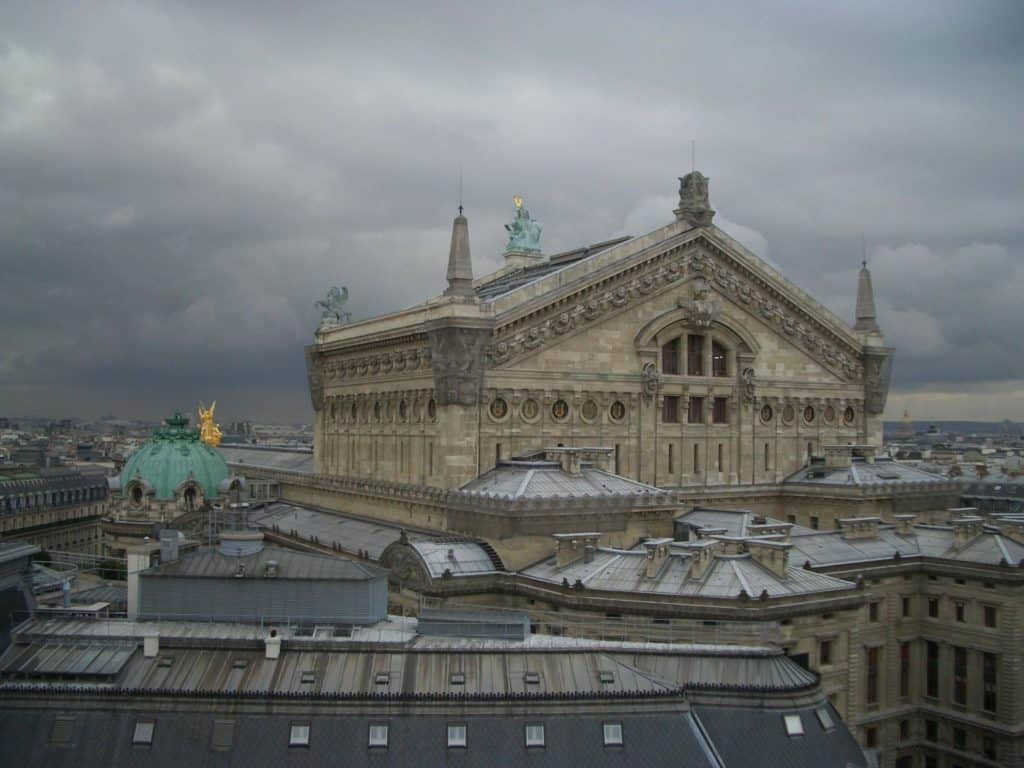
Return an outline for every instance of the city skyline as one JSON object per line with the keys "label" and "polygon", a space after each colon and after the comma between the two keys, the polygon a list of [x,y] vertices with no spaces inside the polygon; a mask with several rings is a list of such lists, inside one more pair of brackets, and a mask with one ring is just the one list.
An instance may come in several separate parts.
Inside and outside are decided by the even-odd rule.
{"label": "city skyline", "polygon": [[813,3],[770,12],[687,11],[676,4],[554,12],[450,6],[422,18],[400,9],[363,9],[357,18],[327,3],[288,13],[252,5],[245,15],[200,6],[171,8],[142,4],[61,10],[61,24],[40,5],[6,8],[0,16],[0,257],[8,290],[0,315],[6,342],[0,352],[0,414],[53,413],[159,419],[174,409],[217,398],[221,420],[311,421],[302,351],[317,325],[315,302],[332,285],[348,285],[355,321],[415,304],[443,287],[450,226],[462,184],[477,276],[498,269],[514,194],[520,194],[544,228],[541,245],[548,254],[622,234],[639,235],[671,221],[677,177],[689,171],[694,140],[697,167],[709,176],[719,225],[852,324],[857,270],[865,254],[873,273],[880,326],[897,352],[886,418],[895,421],[907,407],[915,419],[1024,420],[1024,363],[1011,354],[1024,312],[1016,298],[1023,289],[1019,142],[1022,99],[1015,86],[1021,55],[1013,36],[1023,20],[1017,6],[992,4],[985,13],[957,4],[823,10]]}

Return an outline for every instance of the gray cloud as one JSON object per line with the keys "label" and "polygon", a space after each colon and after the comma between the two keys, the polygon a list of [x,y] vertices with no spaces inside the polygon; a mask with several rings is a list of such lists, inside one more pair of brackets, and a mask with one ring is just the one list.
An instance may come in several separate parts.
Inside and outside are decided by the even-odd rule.
{"label": "gray cloud", "polygon": [[1018,88],[1024,13],[1016,3],[775,4],[733,11],[701,4],[390,4],[375,8],[334,3],[136,4],[11,4],[0,10],[0,307],[0,413],[120,414],[150,417],[201,398],[221,400],[223,417],[309,418],[301,351],[317,321],[313,302],[334,282],[349,285],[354,315],[364,317],[417,302],[441,287],[461,165],[477,272],[497,267],[512,193],[520,192],[543,224],[548,252],[668,222],[676,177],[689,168],[689,139],[696,138],[698,165],[709,175],[721,225],[843,316],[850,317],[862,238],[868,242],[882,324],[898,350],[893,408],[912,398],[942,417],[973,406],[948,394],[977,390],[977,403],[1024,419],[1017,330],[1023,322],[1020,128],[1024,104]]}

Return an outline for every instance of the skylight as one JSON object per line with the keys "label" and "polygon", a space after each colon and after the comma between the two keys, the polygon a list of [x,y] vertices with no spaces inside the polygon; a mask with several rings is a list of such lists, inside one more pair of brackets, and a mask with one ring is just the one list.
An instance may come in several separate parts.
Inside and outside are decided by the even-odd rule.
{"label": "skylight", "polygon": [[309,746],[310,732],[310,724],[308,723],[295,723],[291,724],[289,742],[289,746]]}
{"label": "skylight", "polygon": [[387,748],[388,744],[389,726],[385,723],[381,724],[371,724],[369,727],[369,747]]}
{"label": "skylight", "polygon": [[621,723],[605,723],[603,726],[603,741],[605,746],[618,746],[623,744],[623,733]]}
{"label": "skylight", "polygon": [[823,729],[827,731],[833,730],[835,726],[832,718],[827,708],[825,707],[819,707],[815,712],[817,718]]}
{"label": "skylight", "polygon": [[799,714],[788,714],[784,716],[784,722],[786,730],[788,736],[793,737],[805,735],[804,729],[801,718]]}
{"label": "skylight", "polygon": [[155,725],[155,722],[151,720],[140,720],[136,722],[132,742],[135,745],[149,745],[152,743]]}
{"label": "skylight", "polygon": [[545,726],[542,724],[527,724],[525,727],[525,741],[526,747],[545,747]]}
{"label": "skylight", "polygon": [[462,747],[467,747],[467,726],[464,724],[449,724],[447,727],[447,744],[449,748]]}

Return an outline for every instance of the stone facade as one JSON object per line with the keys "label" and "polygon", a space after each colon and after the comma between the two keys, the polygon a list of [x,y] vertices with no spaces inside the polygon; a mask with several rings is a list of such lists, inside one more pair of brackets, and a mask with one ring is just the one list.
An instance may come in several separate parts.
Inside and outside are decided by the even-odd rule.
{"label": "stone facade", "polygon": [[[676,222],[592,254],[582,248],[574,257],[509,270],[475,281],[476,296],[452,290],[413,309],[321,332],[306,354],[314,409],[316,468],[322,474],[456,489],[506,457],[549,446],[599,445],[615,449],[615,472],[662,487],[749,485],[780,480],[832,443],[878,443],[893,354],[877,330],[855,331],[712,224],[705,177],[691,174],[683,180]],[[459,288],[464,289],[468,247],[465,218],[457,218],[448,273],[458,261]],[[497,294],[488,287],[499,280],[513,287]]]}

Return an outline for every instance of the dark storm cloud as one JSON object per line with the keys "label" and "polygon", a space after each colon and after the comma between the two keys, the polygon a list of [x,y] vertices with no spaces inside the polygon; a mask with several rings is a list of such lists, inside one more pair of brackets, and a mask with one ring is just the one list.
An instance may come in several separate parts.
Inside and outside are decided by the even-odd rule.
{"label": "dark storm cloud", "polygon": [[308,418],[301,350],[317,321],[313,302],[333,283],[349,285],[353,313],[360,318],[414,303],[441,288],[461,165],[477,273],[497,267],[512,192],[520,192],[542,224],[548,252],[664,224],[671,218],[675,177],[689,169],[689,139],[697,138],[697,163],[710,177],[720,223],[845,318],[850,318],[862,238],[872,261],[881,321],[899,354],[893,403],[913,398],[936,412],[957,406],[945,394],[977,389],[1011,416],[1024,417],[1018,395],[1024,375],[1016,332],[1024,320],[1022,253],[1020,38],[1024,17],[1017,4],[757,4],[732,12],[702,4],[412,4],[140,3],[8,4],[0,12],[0,330],[0,413],[154,415],[201,398],[220,398],[224,418]]}

